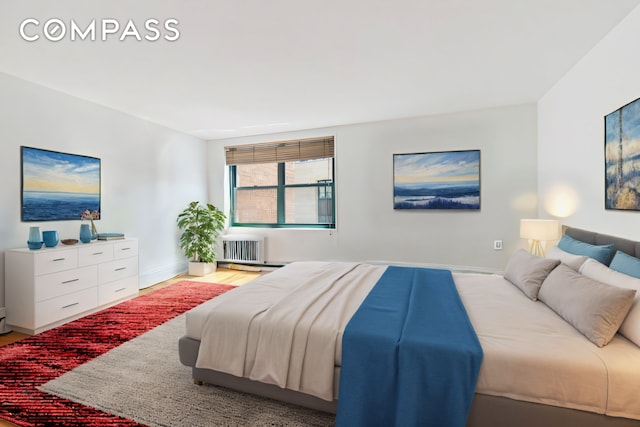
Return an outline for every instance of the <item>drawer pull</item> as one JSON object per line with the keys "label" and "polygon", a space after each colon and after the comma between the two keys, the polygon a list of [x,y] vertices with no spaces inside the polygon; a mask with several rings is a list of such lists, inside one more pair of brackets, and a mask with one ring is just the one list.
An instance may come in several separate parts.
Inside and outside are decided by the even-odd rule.
{"label": "drawer pull", "polygon": [[119,267],[121,268],[117,268],[113,271],[119,271],[126,270],[126,267]]}
{"label": "drawer pull", "polygon": [[79,305],[79,302],[74,302],[76,303],[73,303],[63,306],[62,309],[66,309],[74,306]]}
{"label": "drawer pull", "polygon": [[97,253],[93,253],[92,255],[101,255],[105,252],[95,252]]}
{"label": "drawer pull", "polygon": [[66,280],[68,281],[63,281],[62,284],[67,284],[79,281],[81,279],[75,278],[77,279]]}
{"label": "drawer pull", "polygon": [[119,249],[122,251],[128,250],[132,249],[130,247],[127,247]]}
{"label": "drawer pull", "polygon": [[63,261],[67,258],[62,257],[64,258],[58,258],[51,260],[54,262]]}
{"label": "drawer pull", "polygon": [[115,293],[120,292],[125,290],[128,288],[124,287],[119,289],[118,289],[113,292]]}

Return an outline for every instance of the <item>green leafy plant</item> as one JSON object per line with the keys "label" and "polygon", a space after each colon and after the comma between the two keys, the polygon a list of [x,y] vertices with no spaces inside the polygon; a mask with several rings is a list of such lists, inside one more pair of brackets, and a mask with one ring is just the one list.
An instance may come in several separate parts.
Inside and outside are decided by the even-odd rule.
{"label": "green leafy plant", "polygon": [[224,228],[226,216],[221,210],[210,204],[203,205],[196,201],[190,203],[188,207],[178,215],[177,220],[178,227],[182,232],[180,239],[180,247],[184,253],[191,261],[196,262],[210,263],[215,261],[217,256],[214,249],[216,240]]}

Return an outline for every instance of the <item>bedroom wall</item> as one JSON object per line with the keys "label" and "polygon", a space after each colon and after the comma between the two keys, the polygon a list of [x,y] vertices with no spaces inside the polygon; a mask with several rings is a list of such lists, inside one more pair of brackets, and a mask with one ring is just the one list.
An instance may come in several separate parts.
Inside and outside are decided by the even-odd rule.
{"label": "bedroom wall", "polygon": [[[530,104],[516,106],[417,118],[351,125],[297,132],[214,141],[208,142],[210,200],[228,211],[229,203],[223,146],[328,135],[336,135],[337,230],[247,229],[234,228],[230,232],[259,233],[267,236],[266,256],[270,262],[288,262],[298,260],[369,260],[477,267],[498,271],[503,269],[509,256],[524,243],[519,238],[519,218],[536,216],[536,105]],[[473,212],[453,211],[394,211],[392,203],[393,153],[481,149],[481,210]],[[504,240],[504,251],[492,250],[495,238]]]}
{"label": "bedroom wall", "polygon": [[[207,195],[206,186],[205,142],[137,118],[66,95],[4,74],[0,74],[0,168],[2,180],[0,187],[0,251],[16,247],[25,247],[30,225],[39,225],[41,230],[58,229],[61,238],[78,238],[80,220],[56,222],[21,223],[20,196],[20,149],[22,145],[101,158],[102,174],[102,219],[95,223],[99,231],[123,232],[130,237],[138,237],[140,246],[139,265],[142,285],[146,286],[171,277],[186,269],[186,261],[177,247],[178,231],[175,224],[176,215],[192,200],[205,200]],[[0,307],[4,307],[4,260],[0,264]]]}
{"label": "bedroom wall", "polygon": [[549,217],[555,216],[562,217],[562,222],[572,226],[595,230],[640,241],[640,212],[604,210],[604,116],[626,104],[640,97],[640,58],[637,54],[637,42],[640,38],[640,6],[633,11],[558,82],[538,103],[538,155],[539,159],[538,182],[540,194],[540,216]]}

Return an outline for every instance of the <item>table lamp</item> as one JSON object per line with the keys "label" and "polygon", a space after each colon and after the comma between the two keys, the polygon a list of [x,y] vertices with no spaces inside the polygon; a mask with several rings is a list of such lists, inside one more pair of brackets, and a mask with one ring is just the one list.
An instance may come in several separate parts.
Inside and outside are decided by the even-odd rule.
{"label": "table lamp", "polygon": [[559,224],[557,220],[533,219],[520,219],[520,237],[530,241],[529,252],[537,256],[545,256],[545,251],[542,242],[556,240],[560,237],[559,228]]}

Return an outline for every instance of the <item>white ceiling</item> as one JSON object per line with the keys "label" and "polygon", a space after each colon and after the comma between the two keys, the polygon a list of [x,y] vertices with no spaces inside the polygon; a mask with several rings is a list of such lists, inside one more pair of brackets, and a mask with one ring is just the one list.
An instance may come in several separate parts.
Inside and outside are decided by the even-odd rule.
{"label": "white ceiling", "polygon": [[[196,0],[55,0],[2,0],[0,23],[0,71],[203,138],[215,139],[451,112],[538,101],[548,90],[638,4],[640,0]],[[138,41],[131,37],[119,42],[119,33],[105,41],[49,41],[42,37],[33,43],[22,40],[17,29],[25,18],[37,18],[42,24],[53,17],[85,28],[91,20],[116,19],[124,26],[131,18],[143,37],[145,19],[178,19],[179,40]],[[30,34],[38,33],[35,26],[27,27]]]}

